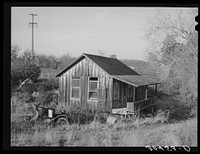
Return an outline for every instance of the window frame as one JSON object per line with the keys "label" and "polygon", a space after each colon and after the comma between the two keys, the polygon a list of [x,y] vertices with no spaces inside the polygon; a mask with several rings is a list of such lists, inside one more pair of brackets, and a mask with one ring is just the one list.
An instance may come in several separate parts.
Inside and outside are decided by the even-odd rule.
{"label": "window frame", "polygon": [[[96,76],[92,76],[88,77],[88,92],[87,96],[89,97],[87,97],[89,101],[94,100],[92,101],[98,100],[98,96],[99,82],[99,78]],[[90,90],[90,82],[96,82],[97,83],[97,87],[96,90]],[[98,95],[97,96],[96,98],[90,98],[90,92],[94,92]],[[91,78],[96,78],[97,80],[92,81]]]}
{"label": "window frame", "polygon": [[[72,76],[71,81],[71,89],[70,87],[71,91],[71,97],[69,98],[76,100],[80,100],[81,92],[81,87],[80,83],[81,85],[80,80],[81,82],[80,77],[74,76]],[[79,93],[78,99],[77,97],[73,97],[73,93],[72,95],[73,92],[73,89],[77,89],[76,90],[78,89]],[[79,87],[77,86],[73,86],[73,80],[79,80]]]}

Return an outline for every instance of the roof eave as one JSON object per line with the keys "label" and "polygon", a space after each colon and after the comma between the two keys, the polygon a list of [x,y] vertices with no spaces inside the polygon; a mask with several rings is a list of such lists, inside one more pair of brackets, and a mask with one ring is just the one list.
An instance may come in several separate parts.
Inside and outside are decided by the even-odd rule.
{"label": "roof eave", "polygon": [[137,85],[132,83],[119,78],[115,76],[111,76],[114,78],[118,80],[131,85],[136,87],[140,87]]}
{"label": "roof eave", "polygon": [[159,83],[154,82],[156,83],[143,84],[139,84],[141,85],[134,84],[132,83],[117,77],[118,76],[111,76],[114,78],[120,81],[128,84],[136,87],[145,86],[151,85],[162,84],[158,82]]}

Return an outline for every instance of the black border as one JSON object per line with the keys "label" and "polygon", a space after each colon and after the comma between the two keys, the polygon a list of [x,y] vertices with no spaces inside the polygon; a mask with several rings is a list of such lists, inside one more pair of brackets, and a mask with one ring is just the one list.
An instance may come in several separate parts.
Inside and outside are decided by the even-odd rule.
{"label": "black border", "polygon": [[[143,1],[139,0],[141,1],[138,3],[129,3],[131,2],[125,3],[102,3],[76,2],[21,2],[4,2],[3,7],[4,5],[3,12],[3,22],[4,20],[3,29],[3,79],[4,77],[3,84],[3,97],[2,110],[3,116],[2,114],[3,128],[3,135],[2,150],[19,151],[30,151],[28,150],[35,151],[113,151],[115,152],[120,151],[118,152],[125,151],[139,151],[137,152],[145,151],[149,152],[150,151],[146,148],[142,147],[63,147],[65,148],[57,147],[10,147],[10,93],[11,95],[10,86],[10,61],[11,39],[11,7],[35,7],[46,7],[50,6],[55,7],[73,7],[71,6],[81,7],[85,6],[90,7],[100,7],[104,6],[109,7],[198,7],[198,3],[196,1],[192,3],[194,4],[188,3],[184,3],[183,1],[178,3],[174,1],[171,4],[169,1],[166,3],[140,3]],[[198,147],[191,147],[191,151],[197,151]],[[179,151],[183,151],[185,150],[181,150]],[[192,2],[191,0],[189,1]]]}

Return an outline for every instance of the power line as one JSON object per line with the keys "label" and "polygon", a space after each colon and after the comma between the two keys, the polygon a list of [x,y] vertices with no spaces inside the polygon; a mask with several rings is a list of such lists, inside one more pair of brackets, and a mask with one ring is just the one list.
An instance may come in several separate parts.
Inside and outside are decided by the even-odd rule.
{"label": "power line", "polygon": [[34,52],[34,27],[37,28],[38,26],[39,25],[35,22],[34,21],[34,16],[37,16],[37,14],[28,14],[32,16],[32,22],[29,22],[29,23],[28,27],[32,27],[32,58],[34,61],[34,55],[35,57]]}

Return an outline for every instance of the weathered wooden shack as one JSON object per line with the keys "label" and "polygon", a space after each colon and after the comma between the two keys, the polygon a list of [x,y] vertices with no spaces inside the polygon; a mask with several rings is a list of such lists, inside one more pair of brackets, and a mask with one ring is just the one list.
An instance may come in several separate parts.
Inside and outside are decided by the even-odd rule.
{"label": "weathered wooden shack", "polygon": [[84,53],[79,57],[70,65],[59,73],[56,75],[59,79],[59,87],[60,93],[59,102],[65,106],[66,111],[68,111],[71,105],[76,105],[82,108],[94,111],[107,112],[112,113],[115,109],[126,108],[128,102],[133,103],[134,109],[140,108],[144,108],[151,104],[155,102],[155,96],[148,96],[148,86],[153,85],[155,86],[155,93],[157,88],[157,83],[156,79],[151,78],[147,75],[148,76],[138,74],[137,72],[127,66],[119,60],[115,58],[111,58],[95,55]]}

